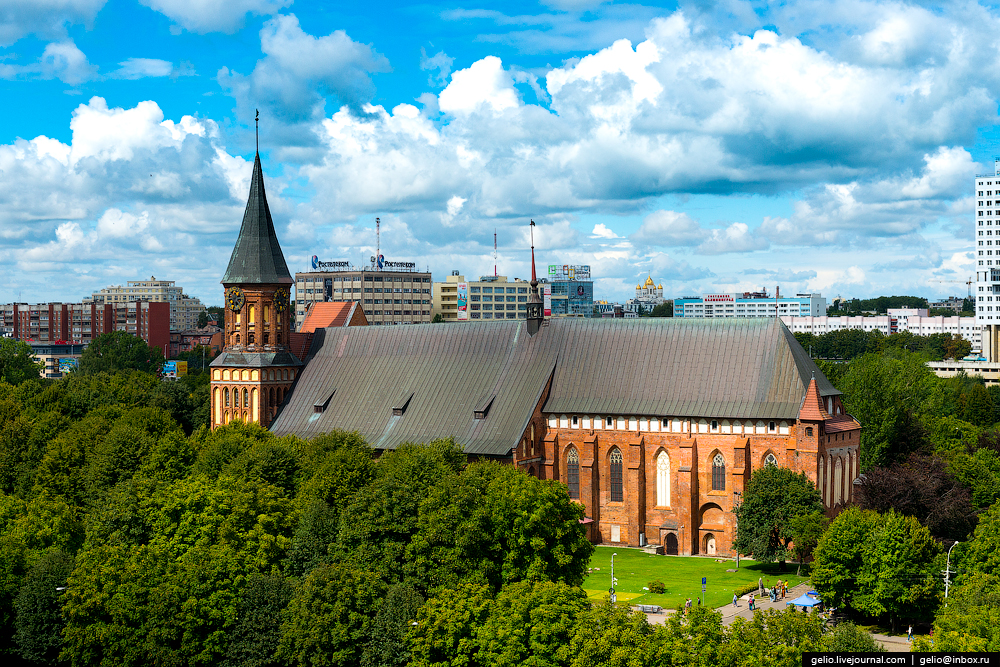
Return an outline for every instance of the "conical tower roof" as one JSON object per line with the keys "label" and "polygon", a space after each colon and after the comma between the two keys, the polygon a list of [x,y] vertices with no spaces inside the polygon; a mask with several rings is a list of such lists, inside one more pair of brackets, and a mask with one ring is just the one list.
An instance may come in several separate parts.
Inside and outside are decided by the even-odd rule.
{"label": "conical tower roof", "polygon": [[266,197],[259,152],[255,157],[253,172],[247,205],[239,234],[225,274],[221,282],[225,284],[293,284],[293,280],[289,272],[276,236]]}
{"label": "conical tower roof", "polygon": [[800,409],[799,416],[799,420],[824,421],[831,419],[829,412],[825,409],[816,378],[814,373],[809,384]]}

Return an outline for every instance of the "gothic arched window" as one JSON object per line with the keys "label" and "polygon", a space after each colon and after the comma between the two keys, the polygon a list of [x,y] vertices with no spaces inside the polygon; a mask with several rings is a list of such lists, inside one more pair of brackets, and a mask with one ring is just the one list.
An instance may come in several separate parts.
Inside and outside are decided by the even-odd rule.
{"label": "gothic arched window", "polygon": [[579,456],[576,448],[571,448],[567,455],[567,481],[569,497],[575,499],[579,499]]}
{"label": "gothic arched window", "polygon": [[724,458],[721,453],[717,453],[713,459],[712,466],[712,490],[725,490],[725,470],[726,466]]}
{"label": "gothic arched window", "polygon": [[777,466],[778,464],[777,460],[773,453],[769,453],[764,460],[764,466]]}
{"label": "gothic arched window", "polygon": [[616,448],[611,451],[609,458],[610,466],[610,490],[612,502],[623,502],[623,486],[622,482],[623,478],[623,457],[619,449]]}
{"label": "gothic arched window", "polygon": [[656,505],[665,507],[670,506],[670,474],[669,457],[666,451],[661,451],[656,460]]}

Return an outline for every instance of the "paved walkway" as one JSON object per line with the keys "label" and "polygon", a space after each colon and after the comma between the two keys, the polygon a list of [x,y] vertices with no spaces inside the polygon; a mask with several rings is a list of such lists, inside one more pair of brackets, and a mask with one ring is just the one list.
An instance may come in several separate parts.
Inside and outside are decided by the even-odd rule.
{"label": "paved walkway", "polygon": [[[782,610],[787,608],[787,603],[797,598],[813,588],[807,581],[787,590],[785,599],[771,602],[769,596],[758,597],[756,603],[757,609],[761,610],[770,609]],[[749,594],[739,599],[738,606],[734,607],[731,603],[715,609],[722,614],[723,625],[729,625],[737,617],[752,619],[753,612],[749,610]],[[892,636],[881,634],[873,634],[874,639],[889,652],[909,652],[911,647],[910,643],[905,636]],[[647,618],[650,623],[661,624],[665,622],[666,617],[674,612],[674,610],[665,610],[661,613],[648,613]]]}

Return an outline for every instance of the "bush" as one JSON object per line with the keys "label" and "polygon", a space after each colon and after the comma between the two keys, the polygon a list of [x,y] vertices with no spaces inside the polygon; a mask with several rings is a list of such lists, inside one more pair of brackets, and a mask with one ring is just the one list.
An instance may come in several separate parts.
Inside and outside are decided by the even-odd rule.
{"label": "bush", "polygon": [[665,593],[666,589],[665,584],[659,580],[655,580],[648,583],[647,587],[650,593],[661,594]]}
{"label": "bush", "polygon": [[750,583],[734,590],[734,592],[737,596],[742,597],[742,596],[759,590],[758,584],[754,583]]}

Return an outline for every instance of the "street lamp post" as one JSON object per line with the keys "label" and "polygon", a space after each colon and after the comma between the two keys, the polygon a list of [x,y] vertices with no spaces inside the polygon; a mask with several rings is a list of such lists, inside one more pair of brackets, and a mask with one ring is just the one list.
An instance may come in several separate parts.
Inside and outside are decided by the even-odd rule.
{"label": "street lamp post", "polygon": [[953,548],[960,542],[956,541],[949,549],[947,554],[947,558],[944,582],[945,582],[945,598],[949,597],[948,596],[950,584],[950,555]]}
{"label": "street lamp post", "polygon": [[612,554],[611,561],[611,577],[610,596],[610,600],[612,603],[616,602],[615,588],[616,580],[614,574],[614,558],[617,554],[616,552]]}
{"label": "street lamp post", "polygon": [[[739,502],[741,497],[741,493],[739,491],[733,490],[734,500],[734,515],[736,519],[736,524],[735,526],[737,535],[738,537],[738,516]],[[737,570],[739,569],[740,557],[738,546],[736,549],[736,566]]]}

